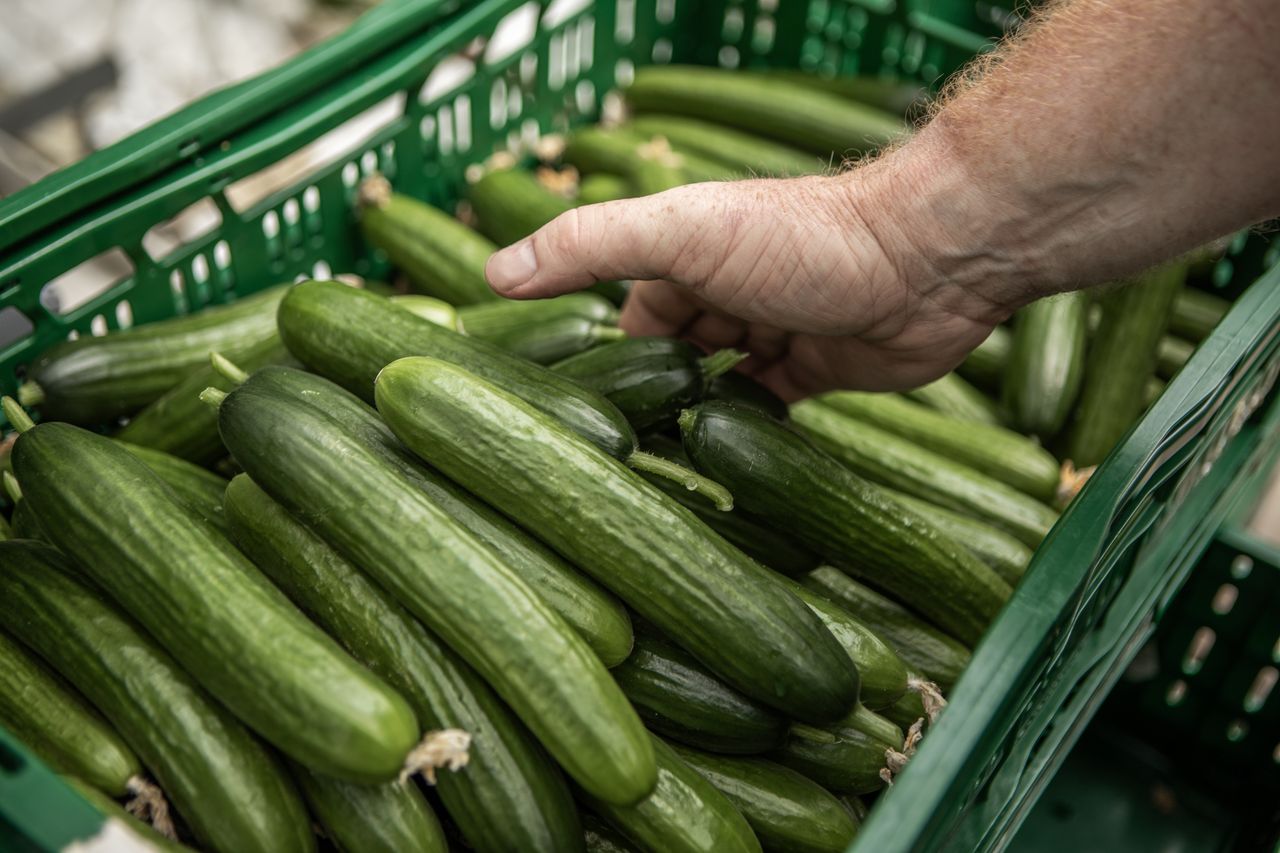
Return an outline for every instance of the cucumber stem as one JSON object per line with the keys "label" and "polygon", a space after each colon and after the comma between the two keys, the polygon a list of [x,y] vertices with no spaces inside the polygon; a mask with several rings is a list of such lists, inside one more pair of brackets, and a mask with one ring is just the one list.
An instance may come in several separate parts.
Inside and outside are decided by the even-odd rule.
{"label": "cucumber stem", "polygon": [[699,359],[699,365],[704,376],[707,381],[726,373],[747,358],[748,354],[731,348],[719,350],[706,357]]}
{"label": "cucumber stem", "polygon": [[692,430],[697,416],[695,409],[684,409],[677,418],[677,425],[682,435]]}
{"label": "cucumber stem", "polygon": [[200,400],[215,409],[219,407],[226,398],[227,393],[215,387],[208,387],[198,394]]}
{"label": "cucumber stem", "polygon": [[18,433],[24,433],[34,426],[34,422],[19,403],[11,397],[5,396],[0,404],[9,423]]}
{"label": "cucumber stem", "polygon": [[435,771],[440,768],[446,768],[451,771],[458,771],[469,763],[469,748],[472,736],[464,730],[455,728],[445,729],[428,731],[419,743],[407,755],[399,776],[399,781],[402,785],[414,774],[421,773],[428,784],[435,786],[437,780]]}
{"label": "cucumber stem", "polygon": [[248,378],[248,374],[220,353],[215,351],[210,353],[210,361],[213,368],[217,373],[235,385],[243,384]]}
{"label": "cucumber stem", "polygon": [[357,201],[360,208],[374,207],[381,208],[389,202],[392,194],[392,188],[388,180],[380,174],[374,174],[365,180],[359,187],[357,193]]}
{"label": "cucumber stem", "polygon": [[14,474],[10,471],[5,470],[0,478],[3,483],[3,488],[10,500],[16,505],[23,497],[22,491],[19,483]]}
{"label": "cucumber stem", "polygon": [[836,743],[839,739],[835,734],[806,724],[793,722],[789,729],[790,734],[812,743],[827,744]]}
{"label": "cucumber stem", "polygon": [[630,467],[653,474],[680,483],[689,490],[699,493],[713,502],[718,510],[726,512],[733,509],[733,498],[729,490],[722,485],[678,463],[641,451],[635,451],[627,458],[627,463]]}
{"label": "cucumber stem", "polygon": [[126,785],[130,798],[124,807],[129,814],[148,824],[164,837],[173,840],[178,839],[170,813],[168,803],[159,787],[139,775],[134,775],[127,780]]}
{"label": "cucumber stem", "polygon": [[597,325],[593,327],[592,338],[599,343],[603,343],[626,339],[628,336],[626,332],[616,326],[604,325]]}
{"label": "cucumber stem", "polygon": [[25,407],[35,407],[42,403],[46,398],[44,390],[38,383],[33,380],[27,380],[22,383],[17,390],[17,400]]}

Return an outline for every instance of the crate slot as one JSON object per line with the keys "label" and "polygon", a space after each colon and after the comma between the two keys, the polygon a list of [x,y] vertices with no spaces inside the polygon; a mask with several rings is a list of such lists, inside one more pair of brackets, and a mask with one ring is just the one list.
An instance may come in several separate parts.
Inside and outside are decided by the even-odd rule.
{"label": "crate slot", "polygon": [[0,350],[7,348],[11,345],[28,337],[34,330],[34,325],[30,319],[16,307],[10,306],[0,309]]}
{"label": "crate slot", "polygon": [[1250,556],[1243,554],[1239,554],[1232,560],[1231,567],[1231,576],[1237,580],[1242,580],[1248,577],[1252,571],[1254,565],[1254,561]]}
{"label": "crate slot", "polygon": [[133,323],[133,315],[131,303],[126,299],[117,303],[115,307],[116,324],[118,329],[122,330],[126,330],[132,327]]}
{"label": "crate slot", "polygon": [[528,2],[510,12],[501,19],[487,43],[483,58],[486,65],[495,65],[527,48],[533,40],[538,28],[539,2]]}
{"label": "crate slot", "polygon": [[1225,616],[1230,613],[1238,598],[1239,590],[1234,584],[1224,583],[1216,591],[1211,603],[1211,608],[1216,615]]}
{"label": "crate slot", "polygon": [[475,62],[463,55],[455,54],[440,61],[430,73],[419,91],[419,103],[426,105],[431,104],[460,88],[475,75]]}
{"label": "crate slot", "polygon": [[1280,672],[1273,666],[1265,666],[1260,669],[1247,692],[1243,703],[1243,707],[1246,713],[1253,714],[1258,712],[1265,706],[1277,683],[1280,678]]}
{"label": "crate slot", "polygon": [[1213,629],[1206,626],[1202,626],[1196,630],[1186,650],[1182,664],[1182,671],[1188,676],[1197,674],[1202,668],[1216,641],[1216,634]]}
{"label": "crate slot", "polygon": [[462,154],[471,148],[472,141],[471,124],[471,104],[469,95],[458,95],[453,104],[453,108],[455,124],[455,137],[457,150]]}
{"label": "crate slot", "polygon": [[330,266],[325,260],[317,260],[312,268],[312,277],[317,280],[328,280],[332,279],[332,271]]}
{"label": "crate slot", "polygon": [[1177,707],[1182,703],[1185,698],[1188,691],[1188,684],[1182,679],[1178,679],[1170,684],[1165,694],[1165,702],[1168,707]]}
{"label": "crate slot", "polygon": [[653,62],[657,64],[666,64],[671,61],[673,53],[673,47],[671,39],[661,38],[654,41],[651,55]]}
{"label": "crate slot", "polygon": [[632,83],[634,79],[635,73],[634,63],[627,59],[619,59],[615,65],[614,74],[615,80],[619,86],[624,88]]}
{"label": "crate slot", "polygon": [[125,252],[118,248],[112,248],[81,263],[45,284],[40,293],[40,301],[43,307],[52,314],[66,316],[82,306],[108,293],[133,275],[135,271],[134,265]]}
{"label": "crate slot", "polygon": [[100,337],[106,335],[109,329],[106,317],[102,314],[97,314],[92,319],[90,325],[90,332],[95,337]]}
{"label": "crate slot", "polygon": [[490,127],[495,130],[500,130],[505,124],[507,120],[508,92],[506,81],[503,77],[497,77],[490,88],[489,111]]}
{"label": "crate slot", "polygon": [[171,218],[152,226],[142,237],[143,248],[152,259],[159,261],[172,255],[183,246],[192,243],[221,229],[223,219],[217,205],[211,197],[205,197],[193,203]]}
{"label": "crate slot", "polygon": [[1228,741],[1232,743],[1237,743],[1243,740],[1247,737],[1249,730],[1248,723],[1240,719],[1236,719],[1227,724],[1225,735]]}
{"label": "crate slot", "polygon": [[629,45],[635,37],[635,20],[636,4],[635,0],[617,0],[615,24],[615,41],[620,45]]}
{"label": "crate slot", "polygon": [[723,67],[732,69],[737,67],[740,60],[740,56],[737,49],[730,45],[726,45],[721,47],[717,55],[717,61]]}
{"label": "crate slot", "polygon": [[592,0],[554,0],[547,7],[543,14],[541,24],[544,29],[550,29],[558,26],[584,11],[592,5]]}
{"label": "crate slot", "polygon": [[229,243],[225,240],[220,240],[214,245],[213,252],[214,265],[223,270],[229,269],[231,262],[231,251]]}

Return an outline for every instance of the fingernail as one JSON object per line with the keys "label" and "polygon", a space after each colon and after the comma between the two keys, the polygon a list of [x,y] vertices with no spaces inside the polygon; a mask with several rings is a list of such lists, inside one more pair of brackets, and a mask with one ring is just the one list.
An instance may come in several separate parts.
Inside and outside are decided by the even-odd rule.
{"label": "fingernail", "polygon": [[491,286],[500,293],[506,293],[529,281],[537,271],[537,259],[530,239],[525,239],[492,255],[486,266],[486,275]]}

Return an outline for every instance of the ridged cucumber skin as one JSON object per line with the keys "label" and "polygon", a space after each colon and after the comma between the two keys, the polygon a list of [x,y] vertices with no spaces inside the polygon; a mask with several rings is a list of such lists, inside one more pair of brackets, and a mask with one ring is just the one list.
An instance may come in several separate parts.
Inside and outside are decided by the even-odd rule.
{"label": "ridged cucumber skin", "polygon": [[293,775],[312,813],[323,828],[326,836],[341,853],[447,853],[449,846],[438,818],[414,783],[394,781],[373,785],[347,782],[316,774],[304,768],[295,767]]}
{"label": "ridged cucumber skin", "polygon": [[961,421],[898,395],[857,392],[833,392],[817,398],[824,404],[846,415],[871,424],[955,460],[1046,503],[1054,498],[1060,477],[1060,467],[1055,457],[1032,439],[1000,426]]}
{"label": "ridged cucumber skin", "polygon": [[591,813],[583,813],[582,817],[584,828],[585,853],[638,853],[637,849],[607,823]]}
{"label": "ridged cucumber skin", "polygon": [[492,343],[506,351],[539,364],[551,364],[612,340],[616,340],[625,334],[616,328],[617,310],[607,299],[590,293],[574,293],[543,300],[495,302],[461,309],[459,313],[459,329],[465,334]]}
{"label": "ridged cucumber skin", "polygon": [[[179,383],[191,371],[206,364],[211,350],[236,355],[272,336],[275,328],[275,308],[288,288],[276,287],[226,305],[100,337],[84,337],[57,345],[31,363],[25,380],[38,386],[42,398],[35,405],[45,421],[60,420],[93,427],[139,410]],[[28,384],[20,395],[31,395],[36,389]]]}
{"label": "ridged cucumber skin", "polygon": [[713,752],[732,754],[751,754],[764,752],[779,745],[786,731],[787,721],[772,709],[744,695],[717,678],[685,651],[657,637],[640,635],[631,656],[612,671],[613,676],[649,728],[665,737]]}
{"label": "ridged cucumber skin", "polygon": [[1184,366],[1196,349],[1196,344],[1179,337],[1171,335],[1165,335],[1159,343],[1157,351],[1157,375],[1163,379],[1171,379]]}
{"label": "ridged cucumber skin", "polygon": [[1013,342],[1002,384],[1004,405],[1018,429],[1047,441],[1058,434],[1067,421],[1080,389],[1084,371],[1087,316],[1092,297],[1086,291],[1073,291],[1033,302],[1020,310],[1014,320]]}
{"label": "ridged cucumber skin", "polygon": [[944,689],[949,689],[957,680],[970,659],[970,651],[962,644],[897,603],[858,582],[834,567],[823,566],[801,578],[801,583],[846,610],[885,640],[908,666],[920,671]]}
{"label": "ridged cucumber skin", "polygon": [[[215,387],[225,392],[230,391],[234,384],[206,363],[192,371],[180,382],[130,419],[114,437],[131,444],[165,452],[200,465],[209,465],[227,454],[217,431],[216,411],[199,399],[199,395],[206,387]],[[235,364],[250,373],[268,364],[283,364],[293,361],[277,335],[273,334],[258,344],[235,356]]]}
{"label": "ridged cucumber skin", "polygon": [[382,781],[395,775],[419,736],[415,719],[404,699],[348,656],[333,640],[312,624],[214,528],[173,499],[169,486],[114,441],[66,424],[42,423],[20,435],[13,449],[14,470],[24,487],[24,502],[39,516],[41,529],[101,588],[137,620],[219,701],[272,744],[305,765],[354,780]]}
{"label": "ridged cucumber skin", "polygon": [[769,389],[750,377],[738,371],[730,371],[713,379],[705,395],[706,399],[730,403],[742,407],[756,410],[778,421],[784,421],[788,418],[789,410],[787,404]]}
{"label": "ridged cucumber skin", "polygon": [[602,172],[598,172],[593,174],[583,176],[579,185],[577,201],[578,205],[594,204],[623,199],[631,196],[633,190],[624,176]]}
{"label": "ridged cucumber skin", "polygon": [[559,770],[482,679],[453,652],[384,591],[242,474],[232,480],[225,494],[228,518],[236,544],[301,608],[357,658],[396,687],[409,700],[423,729],[459,728],[474,734],[464,772],[438,771],[436,788],[443,804],[472,848],[482,851],[520,850],[553,851],[572,849],[580,830],[570,792]]}
{"label": "ridged cucumber skin", "polygon": [[157,850],[166,853],[182,853],[191,849],[160,834],[149,825],[130,814],[117,802],[101,790],[86,782],[75,777],[63,776],[62,780],[106,819],[114,819],[123,823],[134,833],[152,847],[141,847],[142,850]]}
{"label": "ridged cucumber skin", "polygon": [[1013,536],[985,522],[907,494],[888,489],[892,498],[909,511],[926,519],[939,530],[961,544],[1011,586],[1018,584],[1033,555],[1033,550]]}
{"label": "ridged cucumber skin", "polygon": [[1099,464],[1145,410],[1144,388],[1155,372],[1159,341],[1166,331],[1176,296],[1181,291],[1186,274],[1185,262],[1174,262],[1149,271],[1132,282],[1102,296],[1103,321],[1091,342],[1082,388],[1066,438],[1066,456],[1078,469]]}
{"label": "ridged cucumber skin", "polygon": [[[1012,593],[1008,585],[967,551],[916,516],[905,514],[889,495],[785,427],[763,415],[721,403],[705,403],[681,415],[684,448],[698,470],[731,490],[738,505],[795,534],[801,541],[847,571],[856,572],[902,600],[906,600],[956,636],[975,643]],[[841,415],[814,403],[809,407],[853,424]],[[793,419],[809,404],[793,406]]]}
{"label": "ridged cucumber skin", "polygon": [[1058,514],[1048,506],[999,481],[956,461],[872,425],[849,418],[815,401],[804,401],[792,407],[792,421],[816,444],[856,474],[873,482],[985,521],[1013,535],[1029,546],[1036,547],[1056,521]]}
{"label": "ridged cucumber skin", "polygon": [[1230,309],[1231,305],[1230,301],[1211,293],[1191,287],[1183,287],[1175,297],[1169,322],[1169,330],[1174,334],[1197,344],[1209,335]]}
{"label": "ridged cucumber skin", "polygon": [[637,112],[685,115],[708,120],[749,131],[823,155],[873,150],[900,137],[906,130],[901,120],[884,112],[784,80],[749,78],[707,67],[682,65],[641,67],[624,95]]}
{"label": "ridged cucumber skin", "polygon": [[129,619],[67,574],[76,571],[50,546],[16,540],[0,544],[0,592],[9,606],[0,609],[0,622],[86,696],[139,756],[169,800],[202,844],[223,853],[314,851],[315,843],[303,804],[287,775],[269,753],[221,704],[212,699],[176,661]]}
{"label": "ridged cucumber skin", "polygon": [[399,472],[450,517],[496,551],[502,559],[586,640],[607,668],[617,665],[630,654],[633,636],[630,617],[620,601],[533,536],[442,475],[428,468],[401,443],[374,409],[327,380],[301,371],[282,368],[262,372],[260,386],[309,402],[323,409],[348,435],[360,441]]}
{"label": "ridged cucumber skin", "polygon": [[631,338],[601,345],[553,364],[552,370],[599,392],[615,404],[639,434],[671,426],[681,410],[701,400],[709,381],[699,363],[704,354],[688,342],[664,338]]}
{"label": "ridged cucumber skin", "polygon": [[141,771],[141,764],[134,753],[114,730],[76,693],[15,641],[0,633],[0,724],[55,771],[76,776],[114,797],[124,797],[128,792],[127,782]]}
{"label": "ridged cucumber skin", "polygon": [[823,721],[838,718],[857,698],[858,674],[846,654],[818,619],[770,573],[712,532],[693,515],[619,463],[529,404],[459,367],[436,359],[402,359],[381,371],[376,390],[378,410],[405,444],[432,465],[530,530],[593,577],[724,680],[746,694],[801,719]]}
{"label": "ridged cucumber skin", "polygon": [[486,544],[459,524],[385,460],[316,405],[271,388],[262,378],[276,371],[258,371],[220,403],[219,429],[228,448],[255,482],[403,604],[484,678],[578,783],[611,802],[633,803],[651,791],[656,773],[650,747],[638,718],[587,643]]}
{"label": "ridged cucumber skin", "polygon": [[764,850],[794,853],[844,853],[856,834],[859,824],[838,799],[815,782],[786,767],[765,759],[718,756],[673,744],[672,747],[679,757],[720,791],[739,811],[751,826]]}
{"label": "ridged cucumber skin", "polygon": [[177,501],[198,515],[222,533],[226,534],[226,526],[222,508],[222,497],[227,481],[218,475],[187,461],[167,453],[117,440],[118,444],[139,460],[168,485]]}
{"label": "ridged cucumber skin", "polygon": [[969,383],[957,373],[949,373],[928,384],[905,392],[905,396],[918,403],[955,419],[967,422],[999,426],[1003,418],[995,401]]}
{"label": "ridged cucumber skin", "polygon": [[809,732],[793,727],[784,745],[768,757],[796,771],[832,792],[842,794],[867,794],[885,787],[879,773],[886,763],[886,750],[899,750],[903,744],[903,733],[892,723],[860,706],[845,719],[836,724],[824,727],[818,732]]}
{"label": "ridged cucumber skin", "polygon": [[761,846],[747,821],[724,795],[692,768],[680,759],[673,748],[657,737],[652,737],[658,769],[657,783],[650,795],[634,805],[619,807],[586,797],[588,804],[633,843],[651,853],[760,853]]}
{"label": "ridged cucumber skin", "polygon": [[[500,298],[489,286],[484,274],[485,263],[498,246],[447,213],[421,201],[398,193],[365,193],[362,187],[362,203],[359,214],[360,228],[367,242],[384,253],[394,266],[406,275],[414,289],[459,307]],[[370,196],[381,196],[370,202]]]}
{"label": "ridged cucumber skin", "polygon": [[999,394],[1012,346],[1013,332],[1005,326],[996,326],[982,343],[972,351],[956,369],[956,372],[979,388],[990,393]]}
{"label": "ridged cucumber skin", "polygon": [[293,355],[309,368],[371,402],[375,377],[387,364],[399,358],[416,355],[429,356],[465,365],[467,369],[507,389],[565,424],[616,458],[625,459],[636,449],[635,434],[620,411],[602,395],[552,371],[505,352],[494,345],[441,328],[396,307],[390,300],[332,282],[305,282],[295,286],[281,305],[278,317],[281,337]]}
{"label": "ridged cucumber skin", "polygon": [[685,149],[723,164],[744,174],[768,177],[791,176],[819,173],[827,166],[827,162],[810,153],[710,122],[680,116],[655,114],[638,116],[626,126],[645,136],[663,136],[678,150]]}

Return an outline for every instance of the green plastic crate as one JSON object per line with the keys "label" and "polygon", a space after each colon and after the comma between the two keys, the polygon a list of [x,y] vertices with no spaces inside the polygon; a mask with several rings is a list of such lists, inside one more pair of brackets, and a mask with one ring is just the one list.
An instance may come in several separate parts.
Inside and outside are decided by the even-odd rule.
{"label": "green plastic crate", "polygon": [[[595,118],[605,95],[642,63],[667,62],[800,68],[821,74],[867,73],[936,84],[984,46],[1003,26],[997,7],[939,0],[755,0],[616,0],[572,5],[486,0],[463,7],[429,0],[391,0],[368,15],[349,32],[269,74],[219,93],[0,203],[0,320],[26,317],[33,331],[0,347],[0,391],[13,392],[26,362],[70,334],[91,334],[199,309],[302,275],[348,272],[378,276],[386,264],[364,245],[353,226],[352,199],[360,177],[376,170],[387,174],[400,190],[448,207],[456,199],[467,167],[499,149]],[[945,715],[898,782],[878,804],[854,849],[994,849],[1005,844],[1124,667],[1159,620],[1199,555],[1269,430],[1246,427],[1258,410],[1277,408],[1269,392],[1280,369],[1280,271],[1244,291],[1237,306],[1095,476],[1041,548],[1021,587],[978,650]],[[0,848],[52,850],[92,830],[94,814],[16,744],[0,735]],[[239,210],[231,202],[244,181],[379,105],[393,114],[362,146],[307,169],[281,190]],[[45,285],[107,250],[125,255],[134,271],[67,315],[50,313],[40,302]],[[212,232],[158,258],[143,246],[146,231],[194,205],[212,203],[222,221]],[[1257,277],[1276,253],[1258,238],[1241,240],[1215,271],[1215,284],[1235,292]],[[490,34],[522,16],[539,23],[532,41],[504,57],[487,55]],[[432,71],[473,68],[468,80],[445,88]]]}

